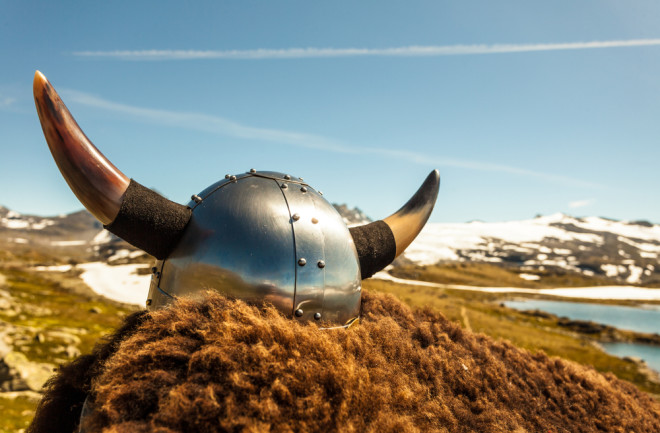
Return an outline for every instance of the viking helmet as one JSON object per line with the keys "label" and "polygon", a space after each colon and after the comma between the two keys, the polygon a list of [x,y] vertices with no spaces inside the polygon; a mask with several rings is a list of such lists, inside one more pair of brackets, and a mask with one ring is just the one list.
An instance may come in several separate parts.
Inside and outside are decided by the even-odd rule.
{"label": "viking helmet", "polygon": [[159,259],[154,269],[147,303],[149,309],[163,308],[179,296],[195,296],[207,290],[216,290],[239,299],[270,302],[285,314],[300,320],[314,320],[346,326],[359,317],[362,280],[383,269],[405,250],[425,225],[435,203],[439,187],[439,173],[433,170],[419,189],[401,209],[383,220],[349,229],[333,206],[316,190],[299,177],[277,172],[250,170],[242,174],[230,175],[193,196],[187,206],[174,203],[124,175],[87,138],[47,79],[37,70],[34,80],[35,103],[47,143],[60,171],[77,198],[108,230]]}

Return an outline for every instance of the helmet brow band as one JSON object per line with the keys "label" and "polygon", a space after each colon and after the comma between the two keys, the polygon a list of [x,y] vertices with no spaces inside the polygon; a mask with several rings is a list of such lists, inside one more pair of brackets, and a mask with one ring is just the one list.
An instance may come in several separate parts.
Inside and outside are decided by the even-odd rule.
{"label": "helmet brow band", "polygon": [[396,258],[396,245],[394,236],[388,224],[381,220],[362,226],[353,227],[349,229],[355,244],[359,259],[362,279],[369,278],[375,273],[381,270],[390,264]]}
{"label": "helmet brow band", "polygon": [[131,179],[123,198],[119,212],[113,222],[103,227],[131,244],[160,259],[166,258],[181,236],[191,216],[190,208],[166,199],[159,194]]}

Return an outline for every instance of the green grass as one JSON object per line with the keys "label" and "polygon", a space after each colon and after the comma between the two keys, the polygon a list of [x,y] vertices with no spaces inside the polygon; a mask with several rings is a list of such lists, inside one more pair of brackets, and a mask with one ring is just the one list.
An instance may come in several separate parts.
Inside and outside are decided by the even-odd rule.
{"label": "green grass", "polygon": [[[16,269],[3,269],[2,273],[7,279],[10,294],[20,302],[23,311],[16,315],[11,315],[0,310],[0,320],[14,325],[34,328],[39,332],[46,333],[50,330],[58,331],[63,330],[78,336],[81,341],[76,347],[83,353],[88,353],[99,338],[115,328],[124,316],[134,310],[120,304],[93,298],[88,298],[73,293],[43,276]],[[40,343],[36,339],[21,347],[21,351],[32,361],[45,362],[53,362],[53,349],[66,343],[55,338]],[[95,308],[100,310],[102,314],[91,312]]]}
{"label": "green grass", "polygon": [[2,415],[0,417],[0,433],[14,433],[26,428],[34,415],[34,410],[36,406],[36,401],[25,397],[9,398],[0,397],[0,411]]}
{"label": "green grass", "polygon": [[[31,361],[48,363],[58,365],[72,360],[66,353],[66,346],[73,346],[81,353],[89,353],[97,341],[118,326],[124,316],[130,313],[134,309],[117,303],[103,300],[95,296],[86,296],[71,291],[44,275],[16,268],[2,268],[0,272],[7,280],[7,290],[21,308],[17,313],[0,309],[0,321],[13,325],[18,328],[24,338],[14,341],[14,350],[21,352]],[[14,432],[26,427],[32,417],[36,402],[25,398],[8,399],[0,397],[0,432],[9,431]],[[62,332],[76,336],[79,341],[67,341],[56,333]],[[37,342],[37,333],[46,337]],[[99,309],[101,313],[91,312],[94,308]],[[48,336],[51,331],[57,332],[52,336]]]}

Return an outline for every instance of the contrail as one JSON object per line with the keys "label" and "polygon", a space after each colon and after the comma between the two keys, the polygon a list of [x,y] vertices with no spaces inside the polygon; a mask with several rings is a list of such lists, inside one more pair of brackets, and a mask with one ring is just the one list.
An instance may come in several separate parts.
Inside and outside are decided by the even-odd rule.
{"label": "contrail", "polygon": [[332,138],[301,132],[258,127],[237,122],[223,117],[201,113],[174,111],[133,106],[107,100],[97,96],[77,91],[63,89],[62,93],[70,101],[93,108],[127,115],[134,121],[157,124],[197,131],[209,132],[217,135],[275,143],[336,153],[353,154],[365,154],[395,159],[425,166],[433,166],[456,167],[478,171],[507,173],[524,177],[541,179],[549,182],[577,187],[601,189],[606,187],[598,184],[566,176],[545,173],[523,168],[478,161],[465,160],[409,151],[356,146],[352,143],[346,143]]}
{"label": "contrail", "polygon": [[253,60],[272,59],[336,58],[341,57],[422,57],[512,53],[575,50],[627,47],[655,46],[660,45],[660,39],[635,39],[629,40],[528,44],[460,45],[432,46],[416,46],[381,48],[294,48],[272,49],[236,50],[126,50],[104,51],[86,51],[74,52],[73,55],[83,57],[93,57],[140,61],[149,60],[184,60],[207,59],[222,59],[226,60],[243,59]]}

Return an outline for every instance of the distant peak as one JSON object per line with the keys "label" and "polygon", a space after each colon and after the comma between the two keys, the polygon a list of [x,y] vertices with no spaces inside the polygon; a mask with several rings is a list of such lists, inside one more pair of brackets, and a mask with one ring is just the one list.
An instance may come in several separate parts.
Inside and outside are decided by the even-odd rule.
{"label": "distant peak", "polygon": [[550,223],[565,222],[569,220],[574,220],[575,218],[569,215],[565,214],[561,212],[557,212],[549,215],[537,215],[534,220],[541,222]]}

